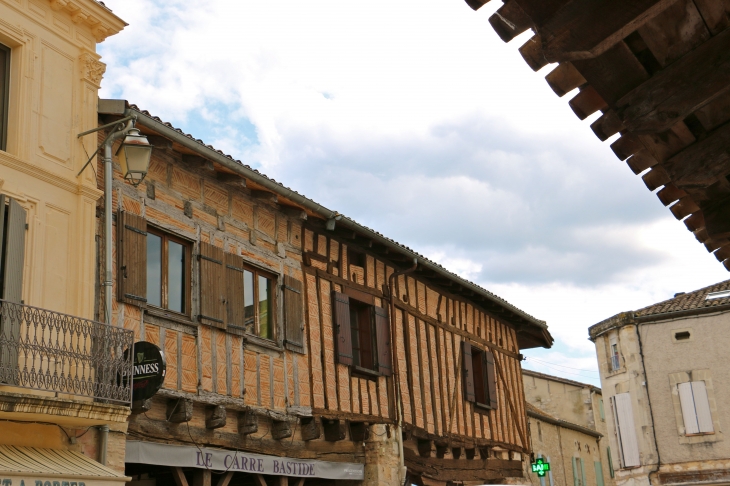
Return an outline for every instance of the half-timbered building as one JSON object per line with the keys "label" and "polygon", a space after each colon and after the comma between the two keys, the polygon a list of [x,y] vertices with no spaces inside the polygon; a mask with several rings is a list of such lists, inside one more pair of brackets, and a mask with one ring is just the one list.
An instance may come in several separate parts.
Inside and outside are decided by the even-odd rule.
{"label": "half-timbered building", "polygon": [[100,124],[134,114],[137,126],[156,146],[146,180],[135,188],[116,172],[113,183],[115,300],[112,312],[115,324],[133,330],[137,340],[151,342],[165,351],[167,369],[163,388],[151,400],[134,402],[126,449],[127,473],[140,485],[228,484],[326,484],[339,479],[401,485],[406,479],[419,484],[475,484],[520,478],[530,451],[520,363],[522,349],[553,344],[545,324],[484,289],[461,278],[407,248],[303,196],[122,100],[100,100]]}

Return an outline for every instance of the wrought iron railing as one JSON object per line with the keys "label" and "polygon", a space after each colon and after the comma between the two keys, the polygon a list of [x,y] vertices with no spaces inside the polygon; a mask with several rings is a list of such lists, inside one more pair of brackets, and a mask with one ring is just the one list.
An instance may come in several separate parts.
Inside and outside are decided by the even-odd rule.
{"label": "wrought iron railing", "polygon": [[0,300],[0,385],[4,385],[83,396],[112,402],[131,403],[132,390],[130,380],[124,379],[132,375],[132,352],[124,352],[133,346],[134,336],[132,331],[98,322],[30,306]]}

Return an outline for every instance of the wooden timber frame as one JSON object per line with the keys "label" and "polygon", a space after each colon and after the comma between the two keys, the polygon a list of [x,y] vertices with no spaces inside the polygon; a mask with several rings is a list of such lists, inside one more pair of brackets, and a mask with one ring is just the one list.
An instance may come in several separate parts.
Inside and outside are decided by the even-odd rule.
{"label": "wooden timber frame", "polygon": [[[483,303],[418,265],[411,273],[396,276],[390,288],[391,275],[409,265],[389,251],[347,229],[327,230],[324,224],[310,219],[303,228],[305,286],[307,295],[312,398],[315,409],[339,410],[340,417],[364,420],[368,413],[396,419],[400,410],[405,436],[405,462],[413,482],[423,484],[419,478],[441,481],[488,481],[521,475],[519,458],[529,457],[530,450],[523,391],[517,326]],[[363,301],[370,300],[377,306],[396,310],[388,319],[394,335],[393,356],[397,363],[393,377],[363,377],[352,365],[337,362],[337,331],[332,331],[335,313],[330,295],[333,291],[352,295]],[[494,355],[497,406],[487,410],[463,397],[463,342]],[[361,256],[362,267],[349,261],[353,251]],[[462,458],[453,450],[466,451]],[[446,449],[448,454],[440,454],[436,449]]]}
{"label": "wooden timber frame", "polygon": [[[163,387],[154,398],[134,405],[128,428],[129,439],[214,447],[295,458],[367,464],[378,452],[366,442],[386,439],[403,445],[405,462],[412,482],[449,481],[482,483],[522,475],[522,462],[530,455],[519,350],[553,343],[545,324],[485,290],[462,279],[407,248],[301,196],[131,105],[121,113],[101,113],[100,122],[106,123],[123,115],[136,114],[139,127],[156,146],[146,180],[135,188],[114,174],[114,226],[120,251],[113,252],[117,300],[112,323],[134,330],[136,340],[150,341],[166,351],[167,371]],[[160,233],[185,246],[185,310],[178,313],[146,300],[147,235]],[[242,292],[246,270],[277,282],[272,291],[273,338],[263,338],[247,323]],[[337,344],[341,333],[350,334],[350,305],[372,318],[370,362],[355,361],[353,353],[368,348],[344,348]]]}
{"label": "wooden timber frame", "polygon": [[[569,105],[581,120],[600,111],[591,128],[602,142],[618,135],[611,143],[612,149],[662,202],[729,271],[730,264],[730,4],[727,0],[507,0],[488,21],[505,43],[531,28],[534,34],[519,50],[528,65],[536,71],[551,63],[558,63],[546,76],[546,81],[558,96],[574,93]],[[475,11],[490,0],[465,0]]]}

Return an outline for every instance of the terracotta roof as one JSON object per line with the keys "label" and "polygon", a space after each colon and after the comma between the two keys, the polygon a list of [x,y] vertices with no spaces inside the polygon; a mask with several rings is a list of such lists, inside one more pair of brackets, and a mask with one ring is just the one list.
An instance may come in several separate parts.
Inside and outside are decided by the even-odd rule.
{"label": "terracotta roof", "polygon": [[730,297],[718,298],[707,300],[706,298],[708,294],[726,290],[730,290],[730,280],[726,280],[704,288],[687,293],[683,293],[673,298],[645,307],[634,312],[635,317],[639,317],[700,309],[716,307],[730,304]]}
{"label": "terracotta roof", "polygon": [[568,384],[579,387],[584,388],[590,388],[598,393],[602,393],[601,388],[597,387],[593,385],[580,382],[556,376],[546,374],[526,369],[522,369],[523,375],[536,377],[547,380]]}
{"label": "terracotta roof", "polygon": [[478,291],[488,296],[491,300],[496,302],[502,307],[532,324],[540,328],[547,348],[552,345],[553,339],[547,330],[546,322],[538,319],[513,305],[504,299],[476,284],[461,277],[405,245],[399,243],[394,240],[335,211],[328,210],[314,201],[273,179],[216,148],[174,126],[145,110],[140,109],[137,105],[130,104],[129,108],[159,123],[198,144],[204,148],[226,158],[237,165],[245,172],[254,173],[279,187],[282,191],[282,196],[287,198],[287,193],[292,193],[329,212],[329,217],[336,215],[349,222],[354,226],[375,234],[415,256],[421,261],[427,261],[431,266],[436,267],[450,278],[460,284]]}

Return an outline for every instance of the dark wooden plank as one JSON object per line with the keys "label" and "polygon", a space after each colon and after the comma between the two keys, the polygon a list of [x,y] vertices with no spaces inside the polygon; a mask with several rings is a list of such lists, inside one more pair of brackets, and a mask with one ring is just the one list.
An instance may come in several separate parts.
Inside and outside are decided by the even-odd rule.
{"label": "dark wooden plank", "polygon": [[714,35],[718,34],[726,28],[730,26],[730,0],[693,0],[710,32]]}
{"label": "dark wooden plank", "polygon": [[715,182],[719,177],[723,177],[730,172],[730,154],[727,149],[730,145],[730,122],[714,130],[703,140],[691,145],[662,164],[667,173],[679,188],[702,186],[707,186]]}
{"label": "dark wooden plank", "polygon": [[531,27],[532,23],[531,19],[524,12],[516,0],[507,0],[489,19],[489,21],[495,31],[504,42],[508,42]]}
{"label": "dark wooden plank", "polygon": [[682,198],[675,204],[670,207],[670,210],[675,217],[675,218],[680,220],[689,215],[699,210],[699,207],[691,197],[692,196],[687,195]]}
{"label": "dark wooden plank", "polygon": [[604,141],[624,129],[624,127],[621,121],[613,110],[609,110],[604,113],[595,121],[591,124],[591,128],[596,136],[602,141]]}
{"label": "dark wooden plank", "polygon": [[588,85],[583,87],[578,94],[569,101],[569,105],[581,121],[597,111],[606,109],[608,106],[606,102],[592,86]]}
{"label": "dark wooden plank", "polygon": [[564,96],[567,93],[586,84],[586,80],[580,72],[575,67],[570,61],[562,63],[547,75],[545,78],[551,88],[560,97]]}
{"label": "dark wooden plank", "polygon": [[494,480],[509,477],[522,477],[521,461],[506,461],[494,459],[482,460],[454,459],[441,459],[433,457],[422,457],[416,452],[405,446],[404,455],[406,465],[411,472],[418,474],[426,474],[430,477],[439,480],[462,481],[479,481]]}
{"label": "dark wooden plank", "polygon": [[549,63],[544,54],[542,47],[542,42],[539,36],[532,36],[524,45],[519,48],[519,51],[525,61],[533,71],[537,71]]}
{"label": "dark wooden plank", "polygon": [[546,58],[553,63],[566,60],[589,59],[601,54],[672,4],[675,0],[574,0],[553,15],[544,25],[538,27],[538,32],[543,39]]}
{"label": "dark wooden plank", "polygon": [[633,132],[644,133],[659,132],[668,129],[691,113],[730,90],[730,30],[726,30],[703,44],[650,79],[617,101],[616,110],[627,128]]}
{"label": "dark wooden plank", "polygon": [[537,26],[541,26],[549,19],[554,16],[556,12],[570,2],[572,0],[517,0],[517,2],[525,13],[532,21]]}
{"label": "dark wooden plank", "polygon": [[730,237],[730,201],[721,201],[710,206],[702,208],[705,224],[704,226],[708,234],[712,238],[725,238]]}
{"label": "dark wooden plank", "polygon": [[664,206],[667,206],[687,195],[687,194],[684,190],[680,189],[675,186],[670,184],[665,186],[664,188],[657,192],[657,196]]}
{"label": "dark wooden plank", "polygon": [[592,59],[572,61],[572,63],[576,69],[585,79],[601,96],[611,106],[623,96],[650,78],[649,74],[625,42],[621,41],[600,55]]}
{"label": "dark wooden plank", "polygon": [[710,38],[710,34],[700,14],[692,0],[679,0],[639,28],[638,32],[661,67],[665,67],[678,59]]}

